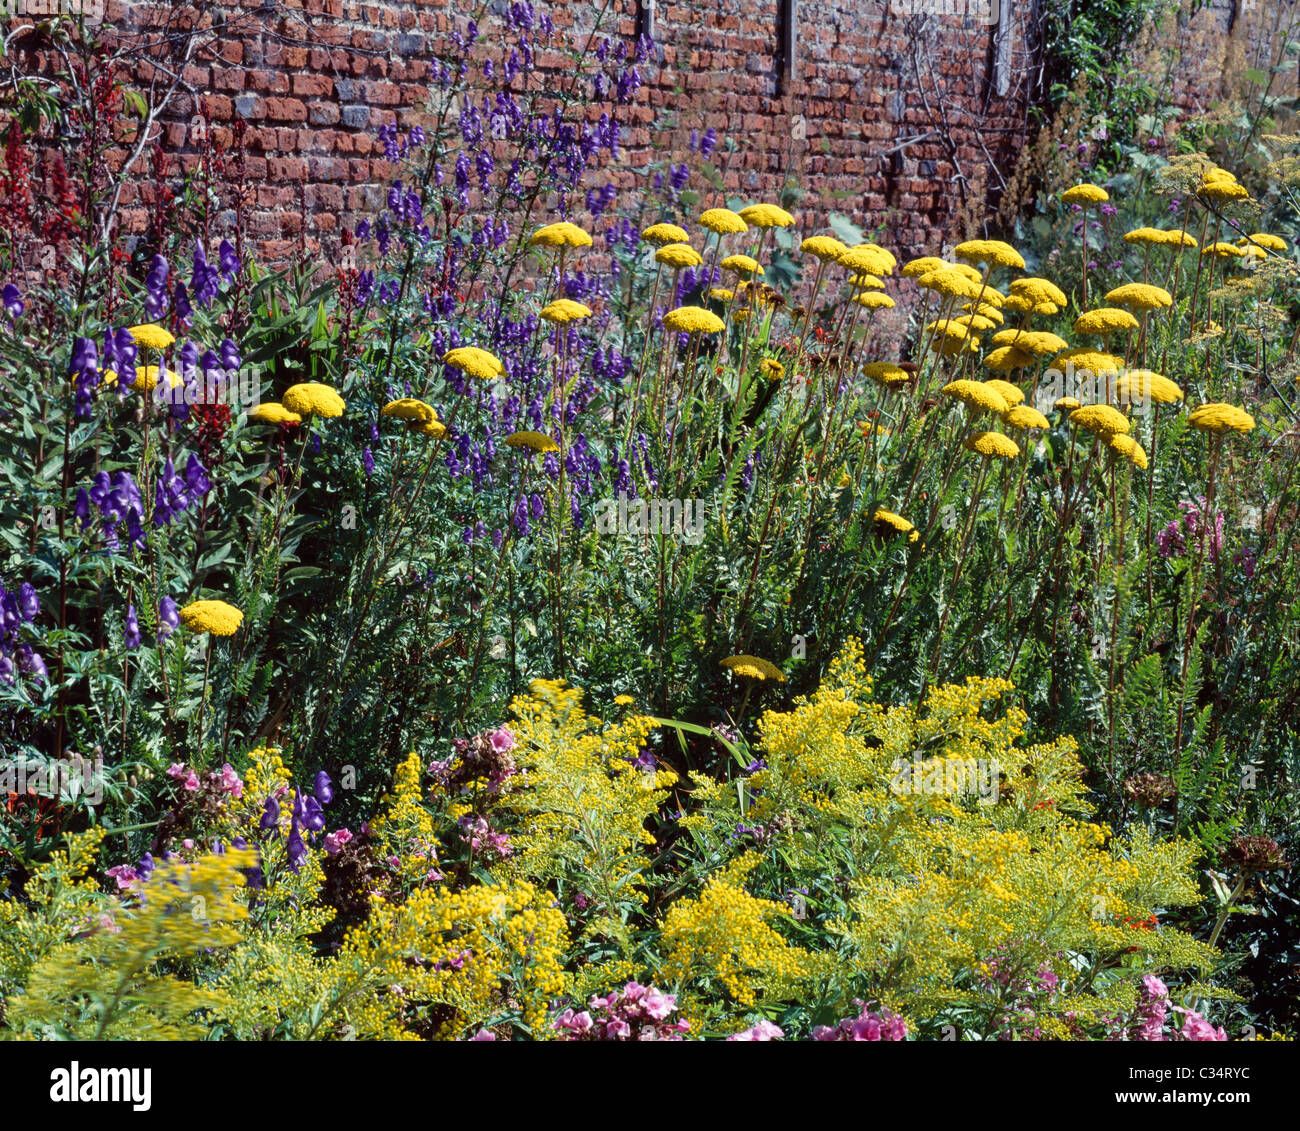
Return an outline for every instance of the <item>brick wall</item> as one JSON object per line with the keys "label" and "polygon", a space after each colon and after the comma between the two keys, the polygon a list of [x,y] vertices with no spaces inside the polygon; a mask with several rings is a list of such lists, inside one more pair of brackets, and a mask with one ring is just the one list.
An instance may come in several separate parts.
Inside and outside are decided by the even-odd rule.
{"label": "brick wall", "polygon": [[[713,160],[725,169],[726,188],[748,200],[773,198],[790,178],[806,192],[801,226],[808,230],[835,209],[868,227],[884,223],[891,244],[910,254],[944,241],[963,197],[978,201],[996,184],[988,167],[1007,160],[1025,136],[1027,55],[1023,31],[1028,0],[1000,0],[1011,18],[1002,58],[1003,94],[998,93],[995,27],[951,16],[913,17],[898,8],[952,0],[797,0],[793,77],[784,77],[783,0],[659,0],[652,6],[659,66],[649,68],[636,105],[620,107],[625,159],[633,169],[655,160],[691,161],[690,132],[710,126],[739,144],[729,158],[721,148]],[[442,0],[245,0],[205,5],[204,25],[226,20],[215,44],[184,68],[184,87],[204,97],[219,144],[236,118],[248,122],[249,229],[268,258],[281,259],[303,240],[311,251],[333,252],[341,225],[351,225],[380,206],[392,173],[373,135],[387,121],[406,127],[422,122],[429,60],[470,5]],[[648,4],[634,0],[553,4],[538,0],[560,30],[583,37],[607,8],[601,31],[633,40]],[[125,28],[153,33],[182,8],[107,1],[109,17]],[[182,92],[165,127],[168,152],[193,153],[188,128],[193,98]],[[143,177],[123,198],[127,230],[145,230],[150,186]],[[136,82],[157,76],[143,63]],[[541,65],[561,63],[542,54]]]}

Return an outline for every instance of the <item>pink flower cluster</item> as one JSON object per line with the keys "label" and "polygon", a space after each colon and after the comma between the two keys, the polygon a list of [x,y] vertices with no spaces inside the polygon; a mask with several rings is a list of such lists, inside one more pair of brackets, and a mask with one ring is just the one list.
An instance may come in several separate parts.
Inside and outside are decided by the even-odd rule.
{"label": "pink flower cluster", "polygon": [[781,1039],[785,1036],[782,1029],[766,1019],[762,1019],[747,1029],[726,1038],[728,1042],[772,1041]]}
{"label": "pink flower cluster", "polygon": [[461,840],[469,845],[472,850],[489,860],[503,859],[511,855],[513,848],[508,835],[493,831],[487,819],[482,816],[465,816],[459,822]]}
{"label": "pink flower cluster", "polygon": [[[1226,1032],[1220,1027],[1214,1027],[1196,1011],[1172,1005],[1169,1000],[1167,987],[1163,981],[1154,975],[1149,974],[1144,976],[1129,1038],[1135,1041],[1156,1041],[1173,1040],[1196,1041],[1227,1041]],[[1170,1011],[1183,1014],[1184,1018],[1181,1030],[1173,1029],[1167,1037],[1164,1032],[1164,1026]]]}
{"label": "pink flower cluster", "polygon": [[[221,792],[229,793],[235,800],[242,796],[244,785],[243,781],[229,763],[224,763],[220,771],[209,771],[205,776],[206,781],[214,786]],[[175,763],[166,770],[167,775],[182,783],[184,790],[188,792],[196,792],[201,788],[202,783],[196,771],[182,763]]]}
{"label": "pink flower cluster", "polygon": [[653,986],[646,987],[632,980],[621,990],[604,997],[594,996],[589,1000],[589,1009],[578,1012],[568,1008],[555,1019],[552,1027],[561,1033],[566,1041],[640,1041],[659,1040],[680,1041],[689,1029],[689,1023],[684,1021],[671,1022],[667,1019],[677,1008],[675,997],[663,993]]}
{"label": "pink flower cluster", "polygon": [[1163,559],[1186,556],[1188,545],[1192,545],[1198,553],[1207,550],[1211,562],[1217,562],[1223,548],[1224,519],[1221,512],[1215,511],[1213,515],[1213,530],[1209,532],[1204,513],[1206,499],[1199,495],[1196,502],[1180,502],[1181,516],[1156,534],[1157,549]]}
{"label": "pink flower cluster", "polygon": [[813,1030],[813,1039],[819,1041],[904,1041],[907,1033],[906,1025],[902,1018],[885,1010],[878,1013],[869,1010],[866,1004],[859,1000],[854,1001],[861,1011],[857,1017],[844,1019],[836,1027],[816,1026]]}

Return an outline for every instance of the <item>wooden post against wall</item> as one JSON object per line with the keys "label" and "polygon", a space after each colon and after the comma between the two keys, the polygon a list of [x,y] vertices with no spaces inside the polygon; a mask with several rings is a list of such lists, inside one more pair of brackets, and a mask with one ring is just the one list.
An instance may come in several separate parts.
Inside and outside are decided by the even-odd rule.
{"label": "wooden post against wall", "polygon": [[639,38],[646,38],[655,39],[655,0],[638,0],[636,20],[637,34]]}
{"label": "wooden post against wall", "polygon": [[798,0],[779,0],[779,36],[778,53],[779,57],[778,80],[778,88],[781,93],[788,93],[797,76],[797,44]]}

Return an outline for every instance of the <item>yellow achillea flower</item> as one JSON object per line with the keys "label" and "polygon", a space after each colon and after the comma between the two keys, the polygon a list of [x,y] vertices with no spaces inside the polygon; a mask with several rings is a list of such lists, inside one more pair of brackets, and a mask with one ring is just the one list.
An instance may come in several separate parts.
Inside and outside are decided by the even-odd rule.
{"label": "yellow achillea flower", "polygon": [[845,249],[836,258],[837,263],[854,274],[868,274],[876,276],[889,275],[893,268],[892,256],[883,249],[873,246],[861,245]]}
{"label": "yellow achillea flower", "polygon": [[1010,427],[1018,429],[1046,429],[1050,427],[1050,423],[1041,412],[1027,405],[1017,404],[1004,413],[1002,419]]}
{"label": "yellow achillea flower", "polygon": [[1244,249],[1252,245],[1272,251],[1281,252],[1287,249],[1286,241],[1281,237],[1269,233],[1257,232],[1243,238],[1237,243]]}
{"label": "yellow achillea flower", "polygon": [[1015,346],[1002,346],[992,350],[984,359],[984,365],[989,369],[996,372],[1008,372],[1012,370],[1031,366],[1034,362],[1034,355],[1030,352]]}
{"label": "yellow achillea flower", "polygon": [[980,283],[951,267],[945,267],[917,278],[918,285],[949,298],[978,299],[982,293]]}
{"label": "yellow achillea flower", "polygon": [[298,424],[302,422],[302,415],[286,410],[282,404],[275,402],[267,402],[248,412],[249,418],[261,422],[271,424]]}
{"label": "yellow achillea flower", "polygon": [[917,279],[934,271],[940,270],[952,266],[941,258],[933,256],[923,256],[912,260],[905,264],[901,272],[905,277]]}
{"label": "yellow achillea flower", "polygon": [[857,304],[869,309],[888,309],[896,306],[894,299],[881,291],[868,291],[856,296],[854,300]]}
{"label": "yellow achillea flower", "polygon": [[1143,283],[1129,283],[1111,290],[1104,296],[1107,302],[1144,311],[1171,306],[1173,301],[1169,292],[1162,287]]}
{"label": "yellow achillea flower", "polygon": [[1096,203],[1103,203],[1109,200],[1108,192],[1100,187],[1091,183],[1083,183],[1067,190],[1061,194],[1061,199],[1064,203],[1086,205]]}
{"label": "yellow achillea flower", "polygon": [[700,215],[699,222],[703,227],[716,234],[742,233],[748,230],[748,226],[743,218],[735,212],[726,208],[711,208]]}
{"label": "yellow achillea flower", "polygon": [[130,327],[128,331],[135,343],[157,351],[162,351],[174,344],[175,340],[174,336],[164,328],[155,324],[141,324]]}
{"label": "yellow achillea flower", "polygon": [[592,246],[592,237],[583,229],[567,220],[540,227],[529,240],[530,246],[539,246],[557,249],[566,247],[579,248]]}
{"label": "yellow achillea flower", "polygon": [[780,362],[770,358],[763,358],[759,365],[759,370],[768,380],[779,380],[783,378],[785,374],[785,368]]}
{"label": "yellow achillea flower", "polygon": [[1160,374],[1149,370],[1136,369],[1127,371],[1120,376],[1116,383],[1116,391],[1122,399],[1132,401],[1140,398],[1160,403],[1172,403],[1183,400],[1184,396],[1183,390],[1172,381]]}
{"label": "yellow achillea flower", "polygon": [[761,203],[743,208],[739,214],[742,220],[751,226],[761,229],[776,227],[787,227],[794,224],[794,217],[787,211],[773,204]]}
{"label": "yellow achillea flower", "polygon": [[527,430],[512,433],[504,439],[505,444],[513,448],[526,448],[543,453],[559,451],[559,444],[549,436],[535,431]]}
{"label": "yellow achillea flower", "polygon": [[973,408],[991,412],[1000,416],[1010,407],[1005,398],[996,390],[983,383],[966,379],[960,379],[944,386],[941,392],[945,395],[962,402]]}
{"label": "yellow achillea flower", "polygon": [[1024,295],[1012,294],[1006,300],[1004,304],[1005,308],[1018,312],[1042,316],[1048,316],[1058,313],[1063,308],[1052,302],[1036,302]]}
{"label": "yellow achillea flower", "polygon": [[592,316],[591,308],[580,302],[565,298],[561,298],[551,302],[540,311],[540,317],[545,320],[557,324],[564,324]]}
{"label": "yellow achillea flower", "polygon": [[779,682],[785,682],[786,677],[778,667],[766,659],[746,654],[742,654],[725,658],[720,662],[720,666],[729,669],[736,675],[761,681],[773,680]]}
{"label": "yellow achillea flower", "polygon": [[992,389],[1001,395],[1011,407],[1021,404],[1025,398],[1023,391],[1013,384],[1001,379],[994,378],[981,382],[985,387]]}
{"label": "yellow achillea flower", "polygon": [[1183,230],[1168,230],[1161,233],[1161,238],[1160,242],[1166,245],[1194,249],[1199,247],[1198,240]]}
{"label": "yellow achillea flower", "polygon": [[436,439],[442,438],[446,432],[446,426],[436,419],[421,422],[414,427],[414,431],[430,436]]}
{"label": "yellow achillea flower", "polygon": [[976,268],[968,263],[958,262],[947,266],[952,270],[955,271],[971,281],[977,283],[982,283],[983,279],[982,273]]}
{"label": "yellow achillea flower", "polygon": [[919,538],[919,534],[911,522],[896,513],[883,509],[877,509],[873,516],[873,521],[882,528],[882,532],[893,532],[908,535],[908,542],[916,542]]}
{"label": "yellow achillea flower", "polygon": [[706,309],[696,306],[683,306],[668,312],[664,317],[663,321],[666,328],[675,332],[692,333],[717,333],[724,329],[724,323],[717,315]]}
{"label": "yellow achillea flower", "polygon": [[1202,248],[1200,253],[1204,256],[1213,255],[1221,259],[1230,259],[1241,258],[1245,253],[1243,249],[1235,244],[1221,241]]}
{"label": "yellow achillea flower", "polygon": [[990,265],[1022,269],[1026,266],[1023,257],[1010,245],[1002,241],[996,240],[974,239],[957,245],[954,252],[958,258]]}
{"label": "yellow achillea flower", "polygon": [[198,600],[179,610],[179,618],[193,633],[209,632],[217,636],[231,636],[238,630],[243,618],[243,612],[228,603],[218,600]]}
{"label": "yellow achillea flower", "polygon": [[1138,329],[1140,324],[1136,318],[1128,311],[1116,308],[1099,308],[1080,315],[1072,325],[1076,334],[1105,335]]}
{"label": "yellow achillea flower", "polygon": [[1013,440],[1001,433],[990,431],[980,431],[968,437],[963,443],[966,448],[987,458],[1015,459],[1020,453],[1020,448]]}
{"label": "yellow achillea flower", "polygon": [[1034,303],[1052,303],[1063,308],[1067,305],[1067,297],[1061,289],[1049,280],[1039,277],[1023,277],[1013,281],[1008,288],[1011,294],[1027,298]]}
{"label": "yellow achillea flower", "polygon": [[282,402],[286,409],[304,416],[313,415],[324,417],[339,417],[344,413],[345,402],[333,388],[325,384],[314,382],[294,384],[283,395]]}
{"label": "yellow achillea flower", "polygon": [[1085,372],[1098,375],[1107,374],[1118,374],[1123,368],[1122,359],[1105,352],[1083,348],[1074,348],[1059,353],[1054,360],[1054,365],[1062,368],[1071,363],[1077,374]]}
{"label": "yellow achillea flower", "polygon": [[654,256],[657,262],[678,270],[701,265],[703,260],[699,252],[686,243],[675,243],[662,246]]}
{"label": "yellow achillea flower", "polygon": [[744,277],[756,274],[761,275],[765,273],[763,268],[753,257],[743,254],[732,254],[719,261],[722,268],[740,276]]}
{"label": "yellow achillea flower", "polygon": [[721,303],[726,303],[731,302],[734,298],[734,292],[730,289],[715,287],[710,289],[709,296],[712,299]]}
{"label": "yellow achillea flower", "polygon": [[1080,408],[1080,403],[1075,397],[1061,397],[1054,404],[1054,409],[1067,412]]}
{"label": "yellow achillea flower", "polygon": [[1046,331],[1021,331],[1014,329],[1004,329],[994,334],[991,339],[993,346],[1011,346],[1038,356],[1044,356],[1057,353],[1067,348],[1067,343],[1056,334]]}
{"label": "yellow achillea flower", "polygon": [[419,399],[407,397],[392,401],[385,405],[381,411],[381,415],[420,423],[424,423],[437,418],[436,411],[430,406]]}
{"label": "yellow achillea flower", "polygon": [[834,260],[847,249],[846,245],[837,239],[829,236],[812,236],[803,240],[801,244],[801,251],[805,254],[810,255],[824,262]]}
{"label": "yellow achillea flower", "polygon": [[889,250],[876,243],[869,242],[856,245],[850,250],[869,250],[881,256],[889,265],[890,273],[897,265],[897,259]]}
{"label": "yellow achillea flower", "polygon": [[1005,319],[998,307],[988,300],[987,293],[983,300],[977,303],[969,302],[963,305],[964,310],[987,319],[996,325],[1002,325]]}
{"label": "yellow achillea flower", "polygon": [[484,380],[490,380],[500,376],[503,371],[502,362],[491,353],[478,347],[462,346],[448,351],[442,358],[444,363],[460,370],[469,376]]}
{"label": "yellow achillea flower", "polygon": [[134,389],[145,393],[152,392],[158,385],[162,377],[166,376],[170,388],[175,389],[182,383],[179,375],[153,365],[136,367]]}
{"label": "yellow achillea flower", "polygon": [[947,337],[958,339],[964,339],[970,336],[970,327],[957,319],[939,319],[925,325],[924,330],[928,333],[941,334]]}
{"label": "yellow achillea flower", "polygon": [[615,706],[625,706],[632,705],[635,701],[633,696],[625,694],[621,694],[614,697],[613,702]]}
{"label": "yellow achillea flower", "polygon": [[686,243],[689,238],[688,233],[679,226],[669,223],[658,223],[648,227],[641,232],[641,239],[659,245],[675,243]]}
{"label": "yellow achillea flower", "polygon": [[1148,457],[1141,445],[1132,437],[1128,435],[1116,435],[1109,440],[1108,446],[1122,456],[1127,458],[1137,467],[1141,470],[1147,470],[1149,465]]}
{"label": "yellow achillea flower", "polygon": [[1253,416],[1238,407],[1219,402],[1201,405],[1189,414],[1189,422],[1198,429],[1216,434],[1222,434],[1228,431],[1244,433],[1254,428],[1255,424]]}
{"label": "yellow achillea flower", "polygon": [[870,362],[864,366],[863,371],[868,378],[887,385],[907,382],[910,378],[908,372],[896,364],[885,361]]}
{"label": "yellow achillea flower", "polygon": [[884,282],[877,276],[869,273],[853,274],[849,280],[850,284],[860,289],[867,290],[879,290],[884,288]]}
{"label": "yellow achillea flower", "polygon": [[1073,424],[1095,434],[1108,441],[1116,435],[1128,434],[1131,427],[1129,420],[1115,408],[1109,405],[1095,404],[1081,407],[1071,411],[1069,419]]}
{"label": "yellow achillea flower", "polygon": [[1220,204],[1249,199],[1249,192],[1241,185],[1225,179],[1218,178],[1205,181],[1197,194],[1212,202]]}
{"label": "yellow achillea flower", "polygon": [[1165,240],[1165,234],[1162,230],[1144,226],[1127,232],[1123,237],[1124,242],[1133,243],[1163,244]]}

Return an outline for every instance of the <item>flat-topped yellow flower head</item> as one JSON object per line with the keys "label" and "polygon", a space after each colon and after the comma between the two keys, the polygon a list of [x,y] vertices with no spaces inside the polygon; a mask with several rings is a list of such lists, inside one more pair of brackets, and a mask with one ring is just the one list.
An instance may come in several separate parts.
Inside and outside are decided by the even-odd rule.
{"label": "flat-topped yellow flower head", "polygon": [[1287,248],[1286,241],[1281,237],[1269,233],[1257,232],[1238,240],[1238,245],[1245,250],[1252,246],[1275,252],[1284,252]]}
{"label": "flat-topped yellow flower head", "polygon": [[556,452],[560,450],[557,442],[549,436],[535,431],[527,430],[512,433],[505,438],[506,445],[513,448],[524,448],[543,453]]}
{"label": "flat-topped yellow flower head", "polygon": [[565,324],[593,316],[591,308],[580,302],[565,298],[560,298],[551,302],[540,311],[540,316],[543,320],[556,324]]}
{"label": "flat-topped yellow flower head", "polygon": [[660,246],[673,243],[686,243],[689,238],[688,232],[676,225],[664,222],[651,225],[642,231],[641,238],[646,241]]}
{"label": "flat-topped yellow flower head", "polygon": [[940,258],[932,256],[923,256],[912,260],[905,264],[901,272],[905,277],[917,279],[934,271],[941,270],[952,265]]}
{"label": "flat-topped yellow flower head", "polygon": [[1050,302],[1064,309],[1067,303],[1067,297],[1061,289],[1049,280],[1039,277],[1022,277],[1011,282],[1007,288],[1012,295],[1018,295],[1028,299],[1034,304]]}
{"label": "flat-topped yellow flower head", "polygon": [[198,600],[180,609],[178,614],[181,621],[189,630],[195,633],[209,632],[217,636],[231,636],[238,630],[243,618],[243,613],[238,608],[219,600]]}
{"label": "flat-topped yellow flower head", "polygon": [[905,518],[893,512],[881,508],[874,512],[873,519],[882,534],[907,534],[909,543],[919,540],[919,534],[912,523]]}
{"label": "flat-topped yellow flower head", "polygon": [[164,328],[155,324],[149,323],[129,327],[128,331],[135,343],[160,352],[170,347],[175,341],[174,336]]}
{"label": "flat-topped yellow flower head", "polygon": [[345,403],[341,396],[330,386],[315,381],[292,385],[283,395],[282,402],[285,408],[302,416],[337,417],[342,416],[345,409]]}
{"label": "flat-topped yellow flower head", "polygon": [[1136,282],[1122,285],[1106,293],[1105,302],[1120,306],[1124,306],[1141,311],[1147,311],[1172,306],[1173,300],[1169,292],[1163,288],[1156,285]]}
{"label": "flat-topped yellow flower head", "polygon": [[1069,418],[1071,423],[1108,441],[1114,436],[1130,433],[1131,425],[1127,418],[1112,406],[1100,404],[1082,406],[1072,411]]}
{"label": "flat-topped yellow flower head", "polygon": [[1020,448],[1016,443],[1004,434],[992,431],[979,431],[968,437],[964,442],[964,446],[969,450],[987,458],[1015,459],[1020,453]]}
{"label": "flat-topped yellow flower head", "polygon": [[687,243],[672,243],[659,248],[654,255],[657,262],[677,270],[698,266],[702,264],[703,260],[699,252]]}
{"label": "flat-topped yellow flower head", "polygon": [[671,331],[682,333],[717,333],[724,329],[724,321],[711,311],[697,306],[683,306],[668,312],[663,318],[664,326]]}
{"label": "flat-topped yellow flower head", "polygon": [[794,218],[789,212],[778,206],[766,203],[751,205],[742,209],[739,214],[742,220],[750,226],[761,229],[766,229],[776,227],[787,227],[794,224]]}
{"label": "flat-topped yellow flower head", "polygon": [[173,390],[181,385],[181,376],[156,365],[136,367],[135,374],[134,389],[141,392],[148,393],[156,389],[162,380],[166,379],[168,387]]}
{"label": "flat-topped yellow flower head", "polygon": [[856,296],[854,300],[857,304],[869,309],[889,309],[895,307],[895,299],[880,291],[867,291]]}
{"label": "flat-topped yellow flower head", "polygon": [[381,415],[414,422],[421,423],[437,419],[436,411],[426,403],[416,398],[407,397],[392,401],[385,405],[381,410]]}
{"label": "flat-topped yellow flower head", "polygon": [[958,258],[972,262],[982,263],[994,267],[1007,267],[1019,270],[1025,268],[1025,261],[1018,251],[1004,241],[980,239],[966,241],[956,246],[954,253]]}
{"label": "flat-topped yellow flower head", "polygon": [[561,221],[538,228],[529,239],[530,246],[556,249],[592,247],[592,237],[584,229],[568,221]]}
{"label": "flat-topped yellow flower head", "polygon": [[1033,354],[1016,346],[1001,346],[990,351],[984,358],[984,364],[987,369],[996,372],[1009,372],[1016,369],[1025,368],[1034,364],[1035,359]]}
{"label": "flat-topped yellow flower head", "polygon": [[751,655],[744,654],[724,658],[719,665],[728,669],[736,675],[761,681],[785,682],[786,678],[781,670],[768,660]]}
{"label": "flat-topped yellow flower head", "polygon": [[1083,183],[1067,190],[1061,195],[1061,199],[1064,203],[1085,206],[1092,204],[1108,202],[1109,198],[1108,193],[1101,187],[1091,183]]}
{"label": "flat-topped yellow flower head", "polygon": [[1074,325],[1074,333],[1088,335],[1106,335],[1134,330],[1139,328],[1140,323],[1129,311],[1117,308],[1105,307],[1088,311],[1076,318]]}
{"label": "flat-topped yellow flower head", "polygon": [[1174,403],[1184,399],[1184,392],[1176,383],[1161,374],[1142,369],[1133,369],[1122,372],[1115,384],[1115,390],[1122,403],[1144,403],[1148,401],[1159,403]]}
{"label": "flat-topped yellow flower head", "polygon": [[732,254],[722,259],[719,264],[723,269],[731,272],[741,277],[748,277],[756,274],[761,276],[765,273],[763,268],[753,257],[742,254]]}
{"label": "flat-topped yellow flower head", "polygon": [[1243,433],[1250,431],[1255,427],[1255,421],[1252,415],[1237,407],[1225,403],[1215,402],[1201,405],[1189,414],[1188,420],[1197,429],[1219,435],[1232,431]]}
{"label": "flat-topped yellow flower head", "polygon": [[874,245],[858,245],[841,251],[835,260],[842,267],[854,274],[867,274],[877,276],[885,276],[892,272],[894,264],[893,256],[884,249]]}
{"label": "flat-topped yellow flower head", "polygon": [[704,228],[716,234],[742,233],[748,230],[748,226],[745,221],[738,213],[726,208],[711,208],[700,215],[699,222]]}
{"label": "flat-topped yellow flower head", "polygon": [[1046,429],[1050,427],[1050,423],[1042,413],[1028,405],[1017,404],[1004,413],[1002,419],[1009,427],[1021,430],[1034,429]]}
{"label": "flat-topped yellow flower head", "polygon": [[801,244],[801,251],[824,262],[836,260],[840,254],[847,250],[846,245],[833,237],[821,235],[816,235],[804,239]]}
{"label": "flat-topped yellow flower head", "polygon": [[489,352],[478,347],[464,346],[451,349],[443,357],[444,364],[459,369],[468,376],[483,380],[493,380],[503,374],[503,366],[499,359]]}
{"label": "flat-topped yellow flower head", "polygon": [[981,382],[985,387],[993,390],[1002,396],[1009,406],[1013,407],[1022,403],[1026,399],[1023,391],[1018,387],[1002,379],[995,378]]}
{"label": "flat-topped yellow flower head", "polygon": [[1108,442],[1108,446],[1120,455],[1128,459],[1141,470],[1146,470],[1149,465],[1147,454],[1138,441],[1128,435],[1114,435]]}
{"label": "flat-topped yellow flower head", "polygon": [[901,384],[910,380],[910,374],[900,366],[891,362],[883,361],[877,361],[866,364],[863,368],[864,375],[873,380],[885,385]]}
{"label": "flat-topped yellow flower head", "polygon": [[263,423],[278,425],[283,424],[300,424],[303,418],[300,414],[287,410],[282,404],[275,402],[265,402],[248,412],[249,418]]}
{"label": "flat-topped yellow flower head", "polygon": [[963,379],[946,384],[941,391],[944,395],[960,401],[973,408],[988,411],[1000,416],[1010,407],[1005,397],[995,389],[991,388],[986,383]]}
{"label": "flat-topped yellow flower head", "polygon": [[981,286],[979,282],[971,279],[951,266],[945,267],[925,274],[917,279],[918,285],[948,298],[978,299],[981,294]]}

